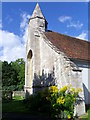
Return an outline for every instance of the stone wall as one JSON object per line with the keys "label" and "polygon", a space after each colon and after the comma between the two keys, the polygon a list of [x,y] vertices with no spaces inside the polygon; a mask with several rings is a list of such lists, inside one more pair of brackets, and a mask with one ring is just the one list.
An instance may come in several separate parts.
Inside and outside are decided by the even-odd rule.
{"label": "stone wall", "polygon": [[[36,88],[37,90],[39,86],[43,87],[44,86],[57,85],[59,89],[60,88],[63,87],[63,86],[72,84],[73,87],[78,88],[82,88],[83,90],[81,74],[82,73],[81,70],[79,70],[78,66],[71,61],[65,54],[61,52],[54,46],[52,44],[46,37],[43,33],[38,32],[38,35],[34,34],[34,30],[32,29],[33,30],[28,33],[32,36],[30,36],[30,41],[28,43],[27,51],[26,55],[28,56],[29,50],[31,50],[33,55],[32,54],[33,73],[32,71],[33,77],[33,79],[32,80],[27,77],[31,75],[30,74],[26,74],[27,78],[26,84],[27,90],[26,92],[30,93],[30,94],[36,91]],[[75,114],[81,115],[85,113],[85,104],[83,101],[81,104],[75,107]],[[84,100],[84,96],[83,91],[81,95],[80,93],[80,98],[81,96]],[[27,69],[30,65],[27,61],[26,64]],[[82,110],[81,112],[79,108],[82,108]],[[34,90],[33,88],[34,85]]]}
{"label": "stone wall", "polygon": [[77,63],[77,65],[82,71],[82,77],[81,75],[82,78],[83,86],[85,98],[85,104],[90,104],[90,83],[88,82],[90,82],[89,78],[90,80],[89,74],[90,76],[89,72],[90,74],[90,62],[83,61],[77,60],[72,60],[76,65]]}
{"label": "stone wall", "polygon": [[[32,19],[31,18],[29,22],[28,33],[28,37],[26,45],[26,56],[25,71],[25,92],[27,89],[27,93],[28,91],[31,95],[33,92],[33,88],[31,87],[35,85],[34,80],[35,82],[37,75],[39,78],[41,66],[41,60],[40,56],[41,58],[40,51],[40,33],[45,32],[45,19],[36,17]],[[32,56],[29,60],[28,58],[29,51],[32,51]],[[32,69],[29,69],[30,66],[32,66]],[[33,62],[30,62],[31,61]],[[30,77],[31,76],[33,77]]]}
{"label": "stone wall", "polygon": [[[59,89],[60,88],[63,87],[63,86],[72,84],[72,86],[76,88],[78,87],[83,89],[81,75],[81,70],[79,70],[78,66],[71,61],[64,53],[60,51],[48,40],[44,34],[45,30],[46,30],[45,25],[46,23],[44,17],[40,15],[40,11],[39,6],[37,6],[29,22],[28,34],[28,38],[26,46],[26,57],[25,74],[25,92],[31,94],[35,93],[35,89],[33,89],[33,85],[36,89],[39,88],[41,85],[41,87],[53,85],[57,85]],[[78,111],[78,115],[84,114],[85,112],[85,106],[84,101],[83,103],[75,107],[75,115]],[[28,56],[31,51],[32,55],[31,57],[28,57]],[[83,93],[79,95],[84,98],[84,94]],[[29,67],[32,66],[32,69]],[[83,109],[82,110],[82,111],[79,110]],[[80,108],[82,109],[79,109]]]}
{"label": "stone wall", "polygon": [[[47,85],[52,85],[54,84],[58,86],[59,89],[64,86],[67,85],[73,84],[72,85],[73,88],[74,86],[76,90],[76,88],[81,88],[83,91],[82,76],[82,72],[75,63],[70,60],[65,54],[59,51],[57,50],[59,49],[55,48],[56,47],[52,45],[48,39],[47,41],[47,39],[44,35],[41,35],[40,46],[41,63],[41,74],[43,69],[44,73],[45,75],[46,73],[47,78],[48,78],[48,75],[53,73],[53,78],[51,80],[49,79],[46,79],[46,83],[48,84],[44,84],[44,82],[42,83],[46,86]],[[81,115],[85,113],[85,105],[84,101],[82,101],[80,104],[75,107],[75,114]],[[84,93],[82,93],[84,92],[80,93],[80,97],[84,100]],[[42,73],[41,76],[43,75]],[[51,84],[52,82],[53,84]],[[82,107],[82,111],[81,109]]]}
{"label": "stone wall", "polygon": [[13,97],[16,96],[20,96],[25,97],[25,91],[13,91],[12,97],[13,95]]}

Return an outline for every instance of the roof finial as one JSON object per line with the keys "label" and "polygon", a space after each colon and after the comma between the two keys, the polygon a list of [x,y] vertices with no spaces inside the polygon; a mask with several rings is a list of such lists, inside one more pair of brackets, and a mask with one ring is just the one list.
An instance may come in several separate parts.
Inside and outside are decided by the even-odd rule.
{"label": "roof finial", "polygon": [[37,6],[39,6],[40,8],[38,1],[36,5]]}

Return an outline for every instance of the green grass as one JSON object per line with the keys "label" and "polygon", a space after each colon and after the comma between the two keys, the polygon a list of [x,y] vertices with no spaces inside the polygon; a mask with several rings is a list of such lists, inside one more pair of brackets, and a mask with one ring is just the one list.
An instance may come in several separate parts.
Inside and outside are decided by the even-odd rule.
{"label": "green grass", "polygon": [[[17,96],[13,97],[13,99],[11,101],[7,102],[3,102],[2,107],[2,111],[5,112],[19,113],[26,113],[36,114],[40,114],[41,113],[36,112],[38,113],[33,112],[35,113],[32,112],[34,111],[31,111],[28,107],[27,109],[25,102],[24,104],[24,100],[25,98],[20,96]],[[86,120],[90,120],[90,107],[87,108],[87,113],[79,118],[81,119],[84,120],[82,119]]]}
{"label": "green grass", "polygon": [[14,100],[18,101],[19,100],[24,100],[25,98],[26,97],[18,96],[14,96],[13,99]]}
{"label": "green grass", "polygon": [[29,112],[29,111],[26,107],[23,101],[24,99],[24,97],[19,96],[15,96],[11,101],[7,102],[3,102],[2,107],[2,111],[5,112],[12,112],[19,113],[17,112],[22,113],[24,112],[25,113]]}
{"label": "green grass", "polygon": [[13,99],[11,101],[7,102],[5,102],[7,101],[3,102],[2,107],[2,111],[4,112],[17,113],[30,113],[32,115],[37,115],[42,116],[44,114],[46,115],[46,113],[44,113],[43,114],[36,111],[33,111],[29,109],[29,106],[28,108],[25,102],[24,104],[24,100],[25,98],[20,96],[17,96],[13,97]]}
{"label": "green grass", "polygon": [[80,117],[80,118],[84,119],[82,118],[88,119],[88,113],[86,113],[86,114]]}
{"label": "green grass", "polygon": [[79,118],[82,118],[80,119],[90,120],[90,108],[88,108],[87,113]]}
{"label": "green grass", "polygon": [[89,120],[90,120],[90,107],[88,111],[88,116]]}

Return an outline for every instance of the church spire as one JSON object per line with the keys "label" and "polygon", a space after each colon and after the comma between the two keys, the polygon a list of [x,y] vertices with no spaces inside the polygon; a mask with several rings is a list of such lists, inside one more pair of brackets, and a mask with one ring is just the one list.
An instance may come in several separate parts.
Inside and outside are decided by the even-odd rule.
{"label": "church spire", "polygon": [[44,32],[47,30],[47,24],[48,24],[44,16],[45,15],[43,15],[38,3],[37,3],[32,15],[29,21],[29,23],[34,29],[35,31],[37,28],[37,31]]}
{"label": "church spire", "polygon": [[45,19],[44,15],[43,15],[39,5],[38,2],[35,8],[31,17],[31,19],[38,17]]}

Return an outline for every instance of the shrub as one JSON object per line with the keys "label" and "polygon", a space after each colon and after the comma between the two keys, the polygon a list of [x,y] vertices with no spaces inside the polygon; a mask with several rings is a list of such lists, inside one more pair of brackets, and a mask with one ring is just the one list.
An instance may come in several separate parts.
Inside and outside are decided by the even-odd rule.
{"label": "shrub", "polygon": [[36,93],[35,94],[30,96],[29,99],[28,103],[27,101],[27,106],[29,106],[29,109],[33,109],[31,110],[38,112],[42,112],[46,113],[50,111],[50,103],[47,99],[48,93],[49,92],[47,87],[46,89],[45,87],[45,89],[40,92],[40,91]]}
{"label": "shrub", "polygon": [[7,91],[3,90],[2,93],[2,100],[4,101],[8,101],[12,100],[12,91],[5,90]]}
{"label": "shrub", "polygon": [[49,100],[51,104],[51,115],[54,117],[59,118],[70,119],[72,118],[73,120],[74,110],[74,105],[76,104],[79,92],[81,92],[81,88],[80,90],[79,88],[75,90],[75,88],[69,86],[65,86],[59,90],[58,89],[56,86],[51,86],[49,90],[49,94],[47,98],[47,100]]}
{"label": "shrub", "polygon": [[53,117],[59,118],[64,119],[62,118],[67,119],[72,119],[74,118],[73,114],[74,116],[74,107],[76,103],[79,100],[77,99],[78,97],[79,92],[81,92],[81,88],[80,90],[79,88],[75,90],[76,89],[70,86],[65,86],[59,90],[58,90],[57,86],[52,86],[48,89],[49,88],[46,88],[42,91],[30,96],[28,103],[28,104],[30,108],[31,109],[35,111],[41,112],[45,112],[50,114],[52,118]]}

